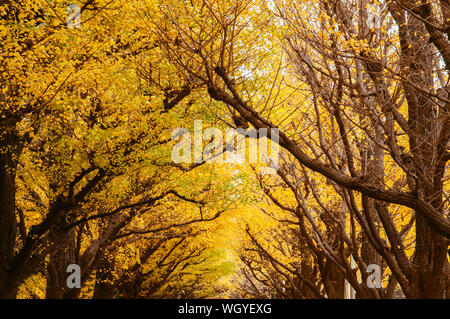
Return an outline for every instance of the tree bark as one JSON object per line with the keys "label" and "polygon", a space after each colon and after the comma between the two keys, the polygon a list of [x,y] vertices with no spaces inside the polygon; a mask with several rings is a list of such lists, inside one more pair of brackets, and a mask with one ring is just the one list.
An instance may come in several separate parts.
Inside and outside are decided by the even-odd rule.
{"label": "tree bark", "polygon": [[47,299],[62,299],[72,292],[71,290],[75,290],[79,288],[68,289],[66,282],[68,274],[67,271],[67,265],[75,263],[75,228],[72,228],[65,236],[63,240],[59,242],[58,246],[50,255],[50,260],[47,268],[48,272],[46,295]]}
{"label": "tree bark", "polygon": [[[427,201],[443,216],[442,205],[443,184],[444,170],[434,170],[436,163],[436,131],[438,131],[439,125],[434,112],[435,105],[431,98],[419,91],[416,87],[431,87],[433,83],[432,74],[431,47],[427,40],[427,31],[422,22],[413,18],[408,20],[408,24],[405,31],[414,32],[416,37],[410,38],[405,34],[403,40],[405,45],[410,43],[411,48],[402,47],[403,63],[411,70],[408,76],[408,80],[404,82],[405,93],[408,103],[408,112],[409,116],[408,123],[410,131],[409,139],[413,165],[413,172],[417,177],[414,182],[409,184],[411,191]],[[447,263],[447,239],[437,232],[430,221],[422,211],[416,209],[416,247],[412,265],[413,268],[410,281],[411,285],[408,297],[417,298],[444,298],[446,282],[445,263]]]}
{"label": "tree bark", "polygon": [[14,298],[16,293],[15,289],[8,278],[11,267],[12,260],[14,256],[14,249],[16,233],[15,198],[15,179],[17,164],[17,158],[18,150],[17,139],[15,129],[10,127],[0,132],[0,298]]}
{"label": "tree bark", "polygon": [[114,279],[111,271],[113,266],[111,262],[105,254],[103,254],[99,262],[97,269],[94,289],[94,293],[93,298],[96,299],[112,299],[114,295],[113,279]]}

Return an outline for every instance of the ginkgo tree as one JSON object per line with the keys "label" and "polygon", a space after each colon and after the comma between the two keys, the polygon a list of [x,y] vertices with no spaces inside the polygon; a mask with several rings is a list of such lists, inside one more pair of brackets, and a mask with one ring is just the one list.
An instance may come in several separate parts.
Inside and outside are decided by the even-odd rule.
{"label": "ginkgo tree", "polygon": [[[392,298],[399,288],[407,298],[446,298],[450,290],[448,250],[450,227],[448,212],[448,172],[449,148],[448,84],[450,56],[448,34],[449,4],[445,1],[363,0],[303,1],[151,0],[15,1],[0,1],[0,270],[0,298],[172,298],[225,296],[295,298],[344,298],[346,281],[359,298]],[[178,127],[191,132],[201,120],[204,129],[239,129],[245,133],[265,131],[267,137],[279,144],[279,159],[269,172],[264,161],[248,164],[249,153],[239,163],[207,161],[205,156],[193,162],[174,161],[173,151],[179,137],[173,134]],[[67,265],[80,265],[82,287],[67,286]],[[368,285],[369,271],[375,265],[381,269],[382,288]],[[230,148],[226,143],[214,151],[216,156]],[[262,136],[247,134],[248,143]],[[201,138],[202,148],[212,141]],[[188,143],[199,143],[187,135]]]}
{"label": "ginkgo tree", "polygon": [[[152,67],[159,59],[156,42],[136,29],[132,4],[90,1],[80,5],[81,25],[78,29],[66,26],[66,2],[2,2],[2,40],[9,44],[2,47],[2,164],[2,216],[0,297],[39,296],[35,291],[40,291],[48,298],[78,298],[83,291],[66,286],[67,266],[74,263],[80,266],[82,283],[87,284],[97,272],[107,277],[114,273],[120,296],[129,298],[154,294],[167,286],[167,281],[184,269],[191,269],[188,264],[193,258],[200,269],[211,262],[202,253],[210,254],[203,239],[192,226],[217,219],[230,206],[218,197],[216,187],[224,196],[227,192],[216,180],[227,181],[213,176],[218,172],[213,166],[179,168],[172,165],[170,154],[171,128],[183,121],[183,116],[170,111],[188,95],[176,85],[169,65]],[[164,280],[152,280],[147,267],[154,267],[159,275],[167,271]],[[101,275],[89,296],[101,296]],[[145,294],[128,292],[130,283],[145,288]],[[198,173],[189,179],[182,177],[195,168]],[[158,82],[148,75],[152,72],[159,72]],[[182,277],[177,288],[190,285]],[[173,213],[175,203],[182,213]],[[112,262],[105,272],[106,259]],[[212,277],[220,273],[211,268]],[[222,267],[217,261],[212,267]],[[43,277],[45,285],[29,283],[42,282]],[[142,271],[147,276],[137,276]],[[125,266],[135,271],[126,271]]]}
{"label": "ginkgo tree", "polygon": [[[306,169],[320,175],[335,187],[345,206],[345,214],[354,222],[345,244],[353,250],[360,274],[365,274],[365,266],[382,258],[407,297],[443,298],[448,294],[449,266],[447,253],[450,226],[446,193],[449,132],[447,94],[449,42],[446,37],[448,6],[445,2],[429,1],[301,1],[247,1],[238,3],[231,1],[200,1],[187,3],[183,2],[165,8],[166,21],[155,27],[168,56],[175,65],[186,73],[186,78],[204,88],[211,98],[228,106],[230,115],[237,113],[253,128],[279,129],[280,145],[296,162],[299,170]],[[408,212],[408,225],[414,225],[414,253],[408,256],[404,243],[404,233],[395,222],[398,205]],[[307,177],[300,177],[296,183],[286,177],[284,181],[297,195],[307,187]],[[270,64],[284,55],[279,68],[271,68]],[[299,203],[299,208],[307,217],[309,208]],[[356,238],[358,230],[362,231],[361,247]],[[314,236],[320,236],[320,229],[313,229]],[[368,258],[357,260],[359,252]],[[279,109],[288,110],[283,117]],[[340,272],[352,272],[348,267]]]}

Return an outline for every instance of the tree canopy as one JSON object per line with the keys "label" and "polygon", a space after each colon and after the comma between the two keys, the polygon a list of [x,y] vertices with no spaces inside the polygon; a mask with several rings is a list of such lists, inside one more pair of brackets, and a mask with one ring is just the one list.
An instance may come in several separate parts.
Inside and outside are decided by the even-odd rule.
{"label": "tree canopy", "polygon": [[[321,0],[301,1],[279,0],[82,0],[0,1],[0,298],[450,298],[449,142],[450,138],[450,2],[445,0]],[[79,266],[80,286],[68,286],[68,265]],[[371,273],[379,271],[379,281]]]}

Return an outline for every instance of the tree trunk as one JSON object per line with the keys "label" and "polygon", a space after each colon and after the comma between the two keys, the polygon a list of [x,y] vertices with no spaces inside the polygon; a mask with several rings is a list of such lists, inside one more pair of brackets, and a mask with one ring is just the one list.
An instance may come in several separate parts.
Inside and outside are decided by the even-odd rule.
{"label": "tree trunk", "polygon": [[327,297],[330,299],[345,299],[345,278],[340,270],[336,264],[332,260],[327,259],[325,263],[325,267],[324,276],[323,280],[326,291]]}
{"label": "tree trunk", "polygon": [[[406,26],[401,26],[402,60],[403,66],[408,68],[407,77],[403,84],[408,105],[408,120],[410,152],[410,160],[405,164],[414,178],[409,179],[409,187],[411,191],[432,204],[434,208],[442,213],[443,175],[445,170],[434,170],[437,164],[436,151],[437,132],[439,127],[435,112],[435,103],[430,96],[423,93],[416,88],[433,87],[433,63],[431,59],[433,52],[431,45],[428,41],[429,37],[426,29],[422,22],[414,18],[409,18]],[[424,213],[416,210],[416,244],[409,287],[405,293],[408,298],[441,298],[445,296],[446,277],[447,250],[448,240],[436,232]],[[412,38],[410,34],[416,35]]]}
{"label": "tree trunk", "polygon": [[17,165],[17,153],[18,147],[16,146],[17,140],[14,129],[11,128],[0,132],[0,298],[15,298],[16,291],[9,279],[9,273],[14,255],[14,247],[16,234],[15,199],[15,173]]}
{"label": "tree trunk", "polygon": [[107,255],[103,254],[98,264],[95,282],[93,299],[112,299],[114,295],[113,279],[114,279],[111,271],[113,266],[109,260]]}
{"label": "tree trunk", "polygon": [[66,234],[64,239],[60,242],[58,246],[50,255],[50,260],[47,268],[48,272],[46,295],[47,299],[61,299],[74,292],[71,290],[77,290],[78,288],[68,289],[66,282],[68,275],[67,270],[67,265],[75,263],[75,249],[76,245],[75,240],[75,227]]}
{"label": "tree trunk", "polygon": [[447,274],[443,271],[445,268],[445,263],[448,263],[446,255],[446,239],[441,236],[431,229],[428,221],[419,213],[416,216],[416,226],[417,232],[416,245],[416,249],[413,262],[413,272],[411,278],[411,288],[410,297],[415,298],[445,298],[445,291],[447,284]]}

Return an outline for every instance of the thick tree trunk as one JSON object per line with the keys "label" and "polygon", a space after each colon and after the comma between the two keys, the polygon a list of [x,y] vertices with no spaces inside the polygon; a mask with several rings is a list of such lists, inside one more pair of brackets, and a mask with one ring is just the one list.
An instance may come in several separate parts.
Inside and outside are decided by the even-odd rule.
{"label": "thick tree trunk", "polygon": [[330,260],[326,260],[325,267],[324,276],[323,280],[327,295],[328,299],[345,299],[345,278],[340,270],[336,264]]}
{"label": "thick tree trunk", "polygon": [[96,275],[93,299],[112,299],[114,295],[113,276],[111,271],[113,266],[106,255],[102,255],[98,265]]}
{"label": "thick tree trunk", "polygon": [[[447,252],[448,240],[435,231],[423,212],[416,211],[416,247],[413,262],[413,269],[411,281],[411,297],[418,298],[445,298],[445,291],[447,284]],[[419,100],[419,104],[410,107],[410,125],[416,135],[411,137],[411,146],[414,163],[414,172],[418,178],[410,188],[433,205],[436,210],[442,212],[443,174],[443,170],[436,174],[433,169],[435,164],[434,159],[433,130],[435,131],[435,122],[433,118],[433,108],[432,101],[424,100],[426,101]]]}
{"label": "thick tree trunk", "polygon": [[[323,270],[321,270],[321,274],[326,292],[328,298],[333,299],[345,299],[345,277],[335,262],[328,258],[326,258],[324,263]],[[327,213],[321,215],[321,220],[325,223],[327,228],[326,235],[329,243],[338,255],[342,247],[342,241],[341,241],[339,225],[336,223],[335,219],[342,218],[342,215],[346,212],[341,210],[338,215],[333,218]]]}
{"label": "thick tree trunk", "polygon": [[442,271],[446,268],[444,263],[448,263],[447,258],[446,239],[441,236],[431,229],[428,221],[420,214],[417,214],[416,227],[417,231],[416,248],[413,264],[413,272],[411,278],[411,287],[410,297],[417,298],[446,298],[445,291],[448,279],[446,272]]}
{"label": "thick tree trunk", "polygon": [[50,254],[50,260],[47,268],[48,272],[46,295],[47,299],[61,299],[65,297],[77,288],[68,289],[66,282],[68,275],[67,270],[67,265],[75,263],[75,229],[73,229],[68,232],[63,240],[59,243],[57,248]]}
{"label": "thick tree trunk", "polygon": [[[448,278],[447,271],[448,264],[447,253],[448,240],[433,229],[430,223],[422,212],[416,212],[416,246],[413,261],[413,268],[411,281],[411,296],[415,298],[445,298]],[[416,165],[415,170],[419,177],[416,191],[431,203],[437,210],[442,211],[442,197],[443,187],[442,176],[433,176],[434,182],[430,181],[432,163],[431,149],[426,147],[422,144],[420,151],[415,151]]]}
{"label": "thick tree trunk", "polygon": [[[416,88],[433,87],[433,63],[431,58],[434,54],[429,39],[429,35],[421,20],[410,18],[405,26],[400,26],[400,37],[402,48],[402,64],[407,69],[406,78],[403,84],[408,105],[408,120],[410,152],[408,160],[404,163],[410,172],[408,183],[410,190],[419,197],[431,203],[434,208],[442,213],[443,176],[444,170],[435,170],[436,166],[440,164],[436,154],[437,136],[439,125],[435,111],[436,105],[432,98]],[[430,222],[422,211],[416,211],[416,244],[414,256],[412,263],[412,272],[409,280],[410,284],[405,294],[409,298],[444,298],[447,278],[446,272],[447,264],[447,249],[448,241],[433,229]]]}
{"label": "thick tree trunk", "polygon": [[[413,156],[414,166],[414,172],[417,177],[416,181],[409,187],[420,197],[422,197],[433,205],[435,209],[442,213],[443,171],[437,172],[434,171],[435,164],[435,147],[433,142],[436,129],[436,123],[433,112],[433,102],[427,99],[419,98],[417,104],[411,103],[409,108],[410,118],[410,127],[414,135],[410,136],[411,152]],[[435,231],[430,222],[425,216],[424,212],[416,211],[416,245],[415,254],[413,260],[413,270],[411,284],[411,297],[420,298],[444,298],[447,278],[446,274],[447,252],[448,240]]]}
{"label": "thick tree trunk", "polygon": [[14,255],[14,249],[16,234],[15,199],[15,172],[17,164],[16,158],[17,154],[16,137],[13,128],[0,132],[0,298],[14,298],[16,290],[13,286],[9,277],[9,273]]}
{"label": "thick tree trunk", "polygon": [[[381,267],[381,257],[371,243],[366,233],[363,233],[361,240],[361,259],[367,266],[375,264]],[[375,201],[363,195],[362,198],[363,203],[362,205],[364,214],[369,221],[369,225],[374,225],[374,231],[378,237],[379,236],[378,231],[379,227],[378,226],[379,223],[374,205],[375,205]],[[361,290],[364,292],[365,296],[360,296],[356,294],[356,299],[363,298],[374,298],[381,297],[381,288],[369,288],[367,284],[363,278]],[[378,297],[376,293],[373,289],[378,289]]]}

